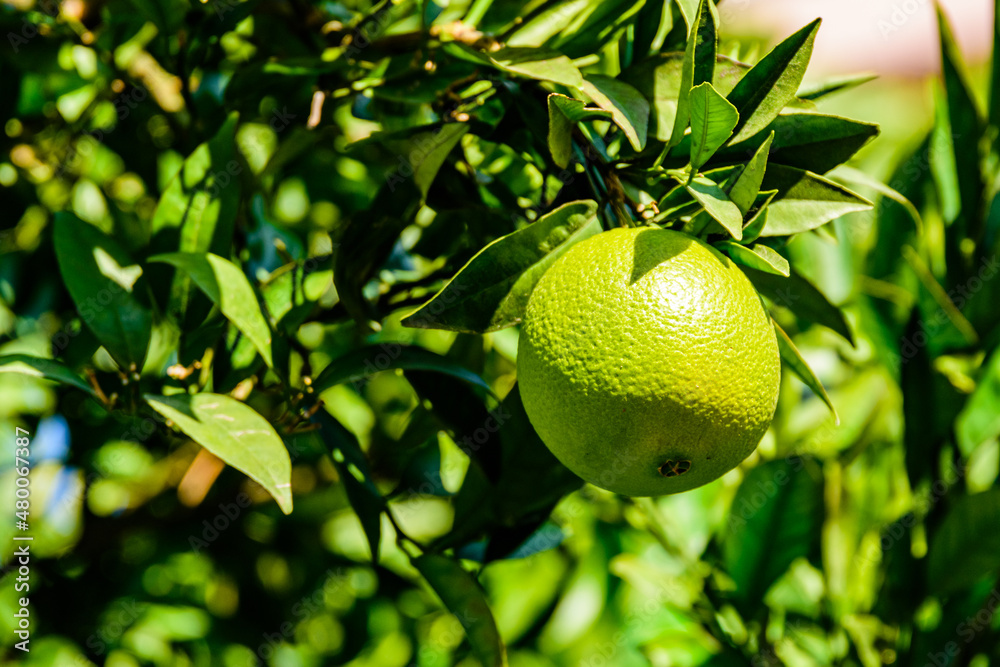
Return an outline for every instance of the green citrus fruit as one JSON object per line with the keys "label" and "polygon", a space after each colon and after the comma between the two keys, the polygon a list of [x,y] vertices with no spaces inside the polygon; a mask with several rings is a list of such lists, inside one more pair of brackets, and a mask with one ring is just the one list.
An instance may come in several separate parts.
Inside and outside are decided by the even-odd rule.
{"label": "green citrus fruit", "polygon": [[574,246],[545,272],[529,299],[517,354],[519,385],[527,415],[541,438],[562,463],[590,483],[623,495],[644,496],[677,493],[711,482],[735,467],[755,449],[773,417],[779,388],[780,362],[775,332],[762,301],[742,271],[720,252],[687,234],[653,228],[620,229],[600,234]]}

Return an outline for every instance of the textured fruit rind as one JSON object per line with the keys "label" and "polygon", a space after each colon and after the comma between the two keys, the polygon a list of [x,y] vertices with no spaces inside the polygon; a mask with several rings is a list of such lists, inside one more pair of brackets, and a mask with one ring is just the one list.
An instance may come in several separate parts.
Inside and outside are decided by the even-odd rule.
{"label": "textured fruit rind", "polygon": [[[560,461],[589,483],[633,497],[682,492],[708,483],[735,467],[755,449],[774,415],[780,378],[780,362],[776,339],[768,313],[749,280],[727,257],[692,236],[667,230],[645,228],[608,231],[575,245],[544,274],[530,297],[519,344],[518,378],[526,412],[541,438]],[[670,467],[683,473],[669,475]]]}

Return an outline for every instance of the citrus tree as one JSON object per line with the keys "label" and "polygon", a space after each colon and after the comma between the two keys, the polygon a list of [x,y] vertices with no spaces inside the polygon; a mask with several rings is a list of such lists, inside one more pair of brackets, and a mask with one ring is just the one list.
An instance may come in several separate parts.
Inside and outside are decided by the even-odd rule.
{"label": "citrus tree", "polygon": [[[887,187],[844,164],[878,134],[877,126],[822,112],[825,97],[865,82],[862,76],[806,88],[802,82],[820,22],[809,24],[766,53],[717,36],[720,23],[740,16],[733,0],[621,0],[329,2],[112,1],[19,5],[2,13],[5,136],[0,178],[7,209],[0,273],[0,421],[16,455],[3,460],[3,497],[21,499],[2,536],[32,536],[30,575],[4,574],[4,640],[11,659],[39,665],[616,665],[965,663],[997,653],[991,603],[998,565],[996,479],[1000,368],[997,357],[995,172],[998,114],[981,115],[947,31],[942,31],[945,72],[936,126]],[[700,373],[717,364],[758,408],[739,451],[705,478],[688,458],[656,462],[658,474],[694,490],[652,499],[613,494],[660,494],[632,480],[631,459],[609,463],[616,485],[570,461],[554,441],[593,416],[552,387],[549,416],[539,417],[517,381],[529,344],[544,351],[573,334],[582,345],[622,318],[644,323],[642,305],[619,312],[575,290],[576,279],[626,274],[638,267],[639,241],[667,231],[725,270],[739,294],[715,284],[704,333],[687,320],[676,329],[723,337],[756,307],[755,344],[725,358],[660,327],[622,342],[595,337],[596,365],[575,365],[580,377],[613,375],[619,360],[663,338]],[[626,234],[632,247],[590,256],[566,279],[562,260]],[[672,376],[651,351],[628,377],[639,388]],[[553,339],[526,340],[538,305],[561,321]],[[833,256],[849,282],[835,300],[818,265]],[[652,412],[632,423],[643,437],[666,427]],[[743,408],[722,385],[698,399]],[[877,197],[880,222],[856,232]],[[710,275],[681,274],[703,289]]]}

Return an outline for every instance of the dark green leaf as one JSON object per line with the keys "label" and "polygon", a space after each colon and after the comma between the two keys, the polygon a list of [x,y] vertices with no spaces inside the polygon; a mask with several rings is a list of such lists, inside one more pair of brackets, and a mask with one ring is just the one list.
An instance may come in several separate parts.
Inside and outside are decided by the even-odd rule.
{"label": "dark green leaf", "polygon": [[149,262],[164,262],[172,265],[189,278],[219,307],[221,311],[253,344],[268,366],[273,366],[271,351],[271,332],[259,306],[256,294],[242,270],[229,261],[212,253],[171,253],[150,257]]}
{"label": "dark green leaf", "polygon": [[958,498],[939,528],[930,541],[927,570],[927,584],[931,592],[937,594],[949,594],[970,586],[987,575],[995,575],[1000,568],[1000,533],[997,529],[997,519],[1000,515],[1000,489],[994,488],[982,493]]}
{"label": "dark green leaf", "polygon": [[611,113],[613,120],[622,130],[635,150],[640,152],[646,145],[649,111],[649,104],[635,88],[624,82],[604,76],[592,75],[583,82],[583,90],[594,102],[600,108]]}
{"label": "dark green leaf", "polygon": [[311,384],[315,392],[321,393],[334,386],[346,382],[358,382],[376,372],[399,369],[431,371],[451,376],[483,389],[487,392],[491,392],[489,385],[475,373],[442,356],[423,348],[390,342],[367,346],[348,353],[332,361]]}
{"label": "dark green leaf", "polygon": [[773,131],[758,148],[748,162],[737,169],[728,179],[724,188],[730,198],[738,207],[742,215],[746,216],[756,201],[766,172],[769,153],[774,135]]}
{"label": "dark green leaf", "polygon": [[527,227],[496,240],[477,253],[433,299],[402,321],[405,326],[423,328],[435,328],[474,333],[494,331],[520,322],[530,293],[545,270],[574,244],[599,232],[601,228],[596,216],[597,204],[591,201],[569,203],[549,213]]}
{"label": "dark green leaf", "polygon": [[695,27],[689,36],[681,69],[674,122],[669,139],[668,147],[679,144],[690,121],[690,93],[692,88],[706,82],[713,82],[718,38],[715,16],[710,10],[710,0],[701,0],[694,23]]}
{"label": "dark green leaf", "polygon": [[834,416],[835,422],[839,425],[839,418],[836,409],[821,382],[809,366],[794,343],[784,330],[772,318],[772,322],[777,336],[780,357],[786,364],[805,385],[824,401]]}
{"label": "dark green leaf", "polygon": [[741,118],[731,143],[737,143],[751,137],[766,128],[793,99],[800,85],[810,58],[814,42],[821,20],[817,19],[778,45],[749,71],[727,97],[737,109]]}
{"label": "dark green leaf", "polygon": [[74,387],[93,396],[97,396],[91,386],[70,369],[57,360],[40,358],[22,354],[0,355],[0,373],[18,373],[29,376],[40,377]]}
{"label": "dark green leaf", "polygon": [[578,69],[568,57],[555,51],[533,48],[519,48],[511,46],[488,54],[489,61],[503,71],[538,80],[552,82],[576,89],[582,89],[584,81]]}
{"label": "dark green leaf", "polygon": [[369,543],[373,563],[379,561],[379,548],[381,533],[381,513],[385,507],[385,501],[374,483],[369,464],[355,436],[324,409],[320,408],[311,418],[312,423],[319,425],[319,436],[331,451],[335,466],[346,491],[349,502],[358,516]]}
{"label": "dark green leaf", "polygon": [[572,130],[579,121],[590,119],[612,119],[612,113],[599,108],[587,107],[583,101],[574,99],[560,94],[552,93],[547,100],[549,119],[548,145],[555,164],[562,168],[566,168],[572,160]]}
{"label": "dark green leaf", "polygon": [[416,136],[415,141],[423,140],[422,149],[417,154],[421,157],[414,163],[413,157],[415,152],[410,153],[411,166],[413,170],[413,179],[423,197],[426,197],[433,182],[448,155],[470,128],[466,123],[450,123],[442,126],[436,133]]}
{"label": "dark green leaf", "polygon": [[761,609],[765,593],[796,559],[813,555],[818,550],[824,515],[822,470],[814,460],[796,457],[768,462],[751,469],[737,491],[731,506],[727,531],[722,543],[724,565],[736,584],[735,598],[745,612],[754,613]]}
{"label": "dark green leaf", "polygon": [[873,205],[869,201],[847,189],[821,176],[803,170],[770,163],[761,187],[765,190],[778,189],[778,194],[768,208],[768,219],[761,236],[786,236],[813,229],[848,213],[869,210]]}
{"label": "dark green leaf", "polygon": [[877,74],[856,74],[833,78],[800,90],[797,96],[801,99],[815,101],[838,92],[848,90],[878,78]]}
{"label": "dark green leaf", "polygon": [[413,564],[441,599],[447,609],[454,614],[464,628],[473,652],[484,667],[503,667],[507,665],[506,651],[484,592],[474,577],[457,562],[449,558],[435,554],[425,554],[412,560]]}
{"label": "dark green leaf", "polygon": [[759,244],[750,247],[729,241],[723,241],[714,245],[727,254],[737,263],[757,270],[787,277],[790,275],[790,268],[787,260],[770,247]]}
{"label": "dark green leaf", "polygon": [[291,473],[291,461],[287,450],[280,437],[268,421],[250,407],[228,396],[209,393],[191,395],[161,396],[147,394],[143,396],[154,410],[176,424],[178,428],[200,445],[230,465],[246,474],[271,494],[285,514],[292,512]]}
{"label": "dark green leaf", "polygon": [[853,344],[852,334],[840,309],[830,303],[822,293],[808,281],[792,269],[788,278],[744,267],[744,272],[758,291],[776,304],[787,308],[800,317],[825,326],[836,332]]}
{"label": "dark green leaf", "polygon": [[690,108],[691,128],[690,158],[691,168],[697,170],[728,140],[739,119],[737,110],[707,82],[691,88],[689,103]]}
{"label": "dark green leaf", "polygon": [[68,213],[59,213],[55,220],[54,243],[60,271],[81,318],[123,370],[141,370],[147,352],[152,330],[152,313],[136,298],[143,291],[142,271],[115,240],[107,236],[95,227]]}
{"label": "dark green leaf", "polygon": [[739,209],[717,183],[705,177],[697,177],[689,185],[685,186],[689,194],[702,205],[709,216],[720,224],[736,241],[742,238],[743,217]]}

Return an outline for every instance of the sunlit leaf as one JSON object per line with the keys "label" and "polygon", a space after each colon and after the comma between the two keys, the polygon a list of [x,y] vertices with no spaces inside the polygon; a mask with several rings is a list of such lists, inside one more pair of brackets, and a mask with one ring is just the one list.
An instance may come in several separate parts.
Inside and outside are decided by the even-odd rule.
{"label": "sunlit leaf", "polygon": [[0,373],[17,373],[30,376],[40,377],[79,389],[95,397],[94,389],[69,368],[57,360],[40,358],[22,354],[11,354],[9,355],[0,355]]}
{"label": "sunlit leaf", "polygon": [[734,239],[738,240],[742,239],[743,217],[739,209],[717,183],[707,178],[698,177],[685,187],[688,193],[704,207],[705,211],[727,231]]}
{"label": "sunlit leaf", "polygon": [[739,116],[735,108],[707,82],[692,88],[689,99],[691,126],[690,160],[692,168],[697,170],[728,140],[738,121]]}
{"label": "sunlit leaf", "polygon": [[833,414],[835,421],[839,424],[839,419],[836,409],[821,382],[809,366],[792,340],[782,328],[772,319],[778,342],[779,351],[781,358],[785,363],[805,385],[823,400]]}
{"label": "sunlit leaf", "polygon": [[632,146],[637,151],[641,151],[646,145],[649,111],[649,105],[645,98],[634,88],[628,84],[606,76],[592,75],[583,81],[583,90],[594,102],[600,108],[611,113],[613,120],[622,130]]}

